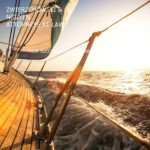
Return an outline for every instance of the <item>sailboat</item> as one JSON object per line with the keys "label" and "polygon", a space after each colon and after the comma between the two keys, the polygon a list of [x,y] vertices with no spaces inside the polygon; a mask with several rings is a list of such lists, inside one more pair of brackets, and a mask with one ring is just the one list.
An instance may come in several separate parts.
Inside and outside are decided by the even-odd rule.
{"label": "sailboat", "polygon": [[[46,111],[45,105],[36,86],[41,73],[47,61],[45,61],[33,85],[24,75],[17,71],[13,66],[17,59],[21,60],[18,66],[21,64],[24,59],[31,60],[29,64],[26,69],[26,72],[33,61],[36,60],[44,59],[49,56],[60,35],[61,31],[68,20],[79,0],[32,0],[28,8],[27,12],[19,13],[17,9],[15,9],[13,13],[13,17],[8,18],[0,21],[0,25],[12,23],[10,29],[10,36],[8,42],[2,42],[0,43],[8,45],[5,56],[4,60],[0,62],[1,73],[0,74],[0,146],[0,150],[15,149],[22,149],[26,150],[31,149],[39,149],[43,150],[54,149],[53,139],[58,127],[69,101],[83,68],[85,64],[95,39],[110,28],[116,24],[134,13],[146,5],[150,3],[150,1],[148,1],[122,18],[112,24],[103,30],[96,32],[92,33],[91,37],[78,45],[78,46],[84,43],[88,43],[88,44],[81,60],[70,76],[62,87],[48,113]],[[124,132],[130,137],[134,139],[149,149],[150,143],[146,139],[138,137],[132,133],[122,126],[118,125],[115,121],[112,120],[107,116],[99,112],[103,115],[105,119],[116,125],[120,130]],[[64,92],[66,92],[62,105],[58,111],[56,118],[52,126],[49,124],[52,118],[55,109],[58,103]],[[17,30],[15,25],[18,21],[20,16],[24,16],[23,22],[20,28],[15,39],[16,30]],[[20,0],[16,0],[14,6],[17,8],[20,6]]]}
{"label": "sailboat", "polygon": [[[47,115],[44,106],[41,106],[43,102],[38,92],[25,77],[18,72],[14,69],[12,69],[13,64],[16,59],[28,59],[32,60],[43,59],[47,57],[50,53],[56,42],[57,41],[61,31],[68,20],[70,16],[78,2],[77,0],[57,0],[56,2],[52,0],[32,0],[28,7],[28,11],[23,14],[19,14],[17,9],[14,12],[14,16],[5,20],[10,20],[5,22],[8,26],[11,21],[11,26],[10,41],[9,39],[8,48],[5,57],[5,61],[0,63],[1,70],[0,77],[0,87],[1,91],[0,98],[1,107],[0,128],[0,149],[47,149],[54,149],[53,142],[45,142],[45,146],[40,142],[44,140],[40,138],[35,138],[34,131],[38,131],[40,126],[46,121]],[[14,40],[13,34],[15,34],[16,27],[14,24],[18,22],[18,19],[22,16],[24,16],[23,24],[19,31],[15,41]],[[50,126],[48,125],[45,127],[46,135],[49,135],[50,131]],[[20,0],[16,0],[14,9],[19,8],[20,4]]]}

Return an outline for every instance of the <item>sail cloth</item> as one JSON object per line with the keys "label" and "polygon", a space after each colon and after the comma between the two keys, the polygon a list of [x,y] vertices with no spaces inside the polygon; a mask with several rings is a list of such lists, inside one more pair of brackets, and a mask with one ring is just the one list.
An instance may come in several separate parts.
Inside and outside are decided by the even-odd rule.
{"label": "sail cloth", "polygon": [[[19,59],[29,59],[34,60],[43,59],[47,57],[57,41],[59,37],[60,33],[62,29],[69,19],[74,9],[78,2],[78,0],[56,0],[55,3],[54,9],[50,10],[52,12],[51,13],[48,11],[45,13],[40,10],[30,14],[25,17],[23,24],[16,39],[15,45],[11,52],[11,56],[16,51],[21,50],[19,54]],[[31,5],[30,3],[29,11],[36,8],[46,7],[49,3],[55,1],[53,0],[32,0]],[[28,36],[28,32],[31,30],[30,34]],[[23,41],[27,40],[26,41],[26,42]]]}

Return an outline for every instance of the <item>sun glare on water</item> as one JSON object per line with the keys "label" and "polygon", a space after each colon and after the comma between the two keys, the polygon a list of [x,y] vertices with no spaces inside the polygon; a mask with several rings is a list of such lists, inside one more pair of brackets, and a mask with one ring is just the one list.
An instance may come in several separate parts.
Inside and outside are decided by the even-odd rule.
{"label": "sun glare on water", "polygon": [[143,94],[147,93],[146,89],[143,89],[143,86],[144,78],[142,73],[137,71],[126,71],[128,72],[123,72],[120,81],[121,79],[121,84],[117,86],[121,86],[119,87],[122,88],[123,92],[126,93],[139,94]]}

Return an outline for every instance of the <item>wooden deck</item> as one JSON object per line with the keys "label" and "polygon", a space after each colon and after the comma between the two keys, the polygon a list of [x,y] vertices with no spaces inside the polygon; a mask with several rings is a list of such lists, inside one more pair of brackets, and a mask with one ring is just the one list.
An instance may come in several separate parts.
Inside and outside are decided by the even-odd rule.
{"label": "wooden deck", "polygon": [[36,140],[33,136],[33,131],[38,125],[38,114],[39,116],[37,109],[34,107],[37,102],[36,100],[36,96],[34,94],[32,89],[25,79],[18,73],[13,70],[8,74],[4,74],[0,73],[0,150],[11,150],[9,149],[17,150],[21,150],[40,149],[40,145],[38,140]]}

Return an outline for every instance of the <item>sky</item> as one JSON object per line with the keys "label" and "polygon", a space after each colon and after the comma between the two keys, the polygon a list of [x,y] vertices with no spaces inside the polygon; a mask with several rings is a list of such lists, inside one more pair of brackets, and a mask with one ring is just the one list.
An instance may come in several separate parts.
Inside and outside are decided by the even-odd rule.
{"label": "sky", "polygon": [[[99,37],[96,40],[93,46],[90,54],[84,67],[84,70],[89,71],[108,71],[121,70],[146,69],[150,69],[150,58],[149,60],[150,52],[150,4],[149,4],[134,14],[104,33]],[[84,0],[80,0],[77,6],[68,23],[63,30],[59,39],[53,50],[51,55],[48,57],[50,58],[71,47],[86,40],[90,37],[93,32],[98,31],[103,29],[116,20],[125,15],[146,1],[147,0]],[[54,60],[47,62],[45,70],[61,71],[66,70],[73,70],[78,63],[82,56],[86,48],[86,44]],[[5,10],[7,5],[13,5],[7,1],[0,0],[0,19],[3,19]],[[4,26],[0,26],[0,41],[8,41],[8,29],[6,30]],[[38,62],[36,61],[31,64],[30,70],[39,70],[43,62]],[[29,61],[25,61],[19,69],[24,69],[28,62]],[[5,49],[5,46],[1,45],[0,44],[0,48]],[[25,4],[22,1],[22,5],[28,5],[26,0],[26,4]],[[18,60],[16,64],[19,62]]]}

